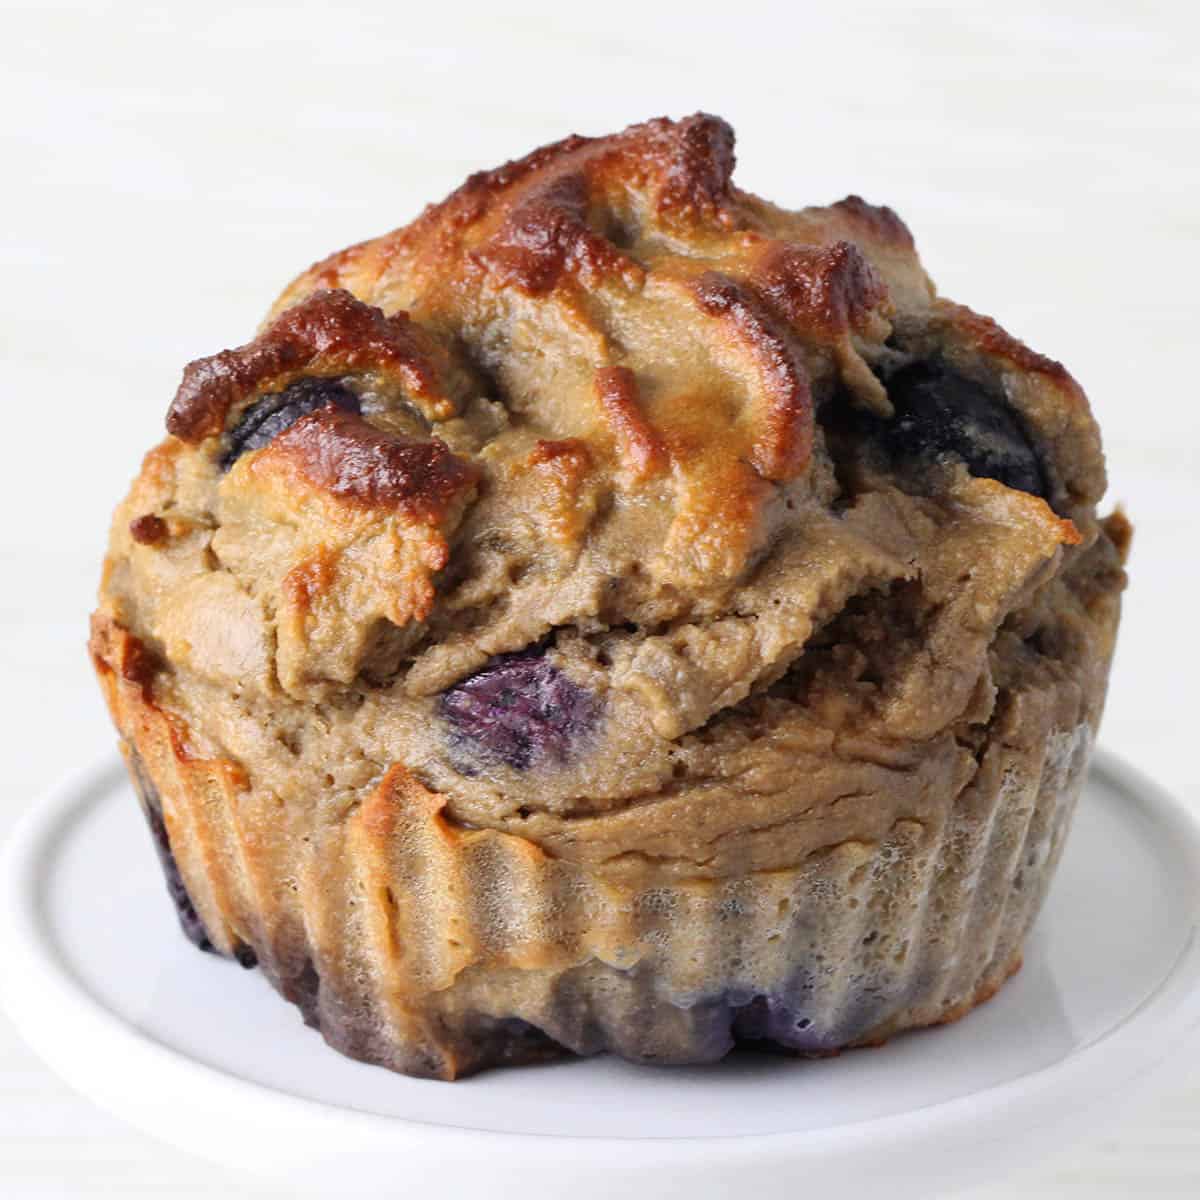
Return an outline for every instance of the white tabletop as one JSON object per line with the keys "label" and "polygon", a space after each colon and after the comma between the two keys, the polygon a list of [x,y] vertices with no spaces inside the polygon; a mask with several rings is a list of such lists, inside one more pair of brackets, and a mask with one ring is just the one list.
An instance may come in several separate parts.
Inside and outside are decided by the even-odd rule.
{"label": "white tabletop", "polygon": [[[914,229],[928,268],[945,293],[992,314],[1039,349],[1065,361],[1088,390],[1105,433],[1113,492],[1138,524],[1126,614],[1102,741],[1192,803],[1200,805],[1190,678],[1200,667],[1193,619],[1200,576],[1200,423],[1194,343],[1200,258],[1200,21],[1187,3],[827,4],[604,4],[575,16],[567,6],[366,4],[217,6],[194,3],[137,8],[32,1],[0,11],[0,109],[5,137],[0,235],[4,458],[0,482],[0,722],[7,756],[0,833],[51,778],[113,743],[82,649],[108,513],[154,438],[184,361],[245,340],[280,285],[324,252],[400,224],[467,174],[570,131],[601,133],[658,113],[719,112],[737,127],[740,184],[786,204],[821,203],[854,191],[897,208]],[[0,1018],[0,1195],[19,1197],[283,1195],[151,1142],[90,1107],[41,1066]],[[1200,1052],[1192,1045],[1112,1129],[974,1197],[1196,1196],[1200,1191]]]}

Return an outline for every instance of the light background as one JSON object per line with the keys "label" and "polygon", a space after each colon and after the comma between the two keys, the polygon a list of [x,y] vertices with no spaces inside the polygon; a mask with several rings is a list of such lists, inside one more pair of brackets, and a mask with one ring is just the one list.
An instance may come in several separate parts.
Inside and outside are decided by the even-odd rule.
{"label": "light background", "polygon": [[[1138,524],[1128,605],[1102,742],[1200,806],[1194,725],[1200,492],[1197,297],[1200,261],[1200,22],[1191,3],[732,3],[567,5],[378,4],[222,6],[197,2],[151,5],[0,4],[0,346],[0,721],[6,785],[0,795],[0,832],[62,770],[100,755],[113,739],[83,657],[84,630],[110,510],[154,439],[184,361],[246,340],[278,288],[325,252],[400,224],[473,171],[570,132],[603,133],[652,115],[718,111],[738,129],[739,184],[785,204],[825,203],[854,190],[903,214],[941,291],[994,315],[1037,348],[1066,362],[1088,391],[1105,434],[1113,492]],[[0,1018],[0,1193],[16,1197],[272,1195],[246,1180],[159,1146],[94,1110],[43,1069]],[[1103,1137],[975,1197],[1195,1196],[1200,1193],[1200,1052],[1194,1046],[1167,1081]]]}

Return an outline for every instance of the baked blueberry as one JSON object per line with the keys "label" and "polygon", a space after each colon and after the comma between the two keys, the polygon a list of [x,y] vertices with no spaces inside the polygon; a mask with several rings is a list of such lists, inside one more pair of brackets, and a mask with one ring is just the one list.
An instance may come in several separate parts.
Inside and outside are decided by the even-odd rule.
{"label": "baked blueberry", "polygon": [[866,418],[886,453],[900,464],[927,465],[950,458],[961,460],[972,475],[995,479],[1014,489],[1045,497],[1047,490],[1042,463],[1009,406],[978,383],[937,361],[911,364],[887,380],[887,392],[895,411],[891,421]]}
{"label": "baked blueberry", "polygon": [[575,743],[593,729],[600,708],[595,697],[550,663],[543,649],[498,656],[482,669],[443,693],[438,704],[441,716],[451,726],[454,745],[522,771],[548,762],[565,763]]}
{"label": "baked blueberry", "polygon": [[260,449],[303,417],[328,405],[356,413],[360,411],[359,398],[344,384],[335,379],[318,377],[298,379],[281,392],[265,395],[245,410],[236,424],[225,436],[220,462],[221,471],[227,471],[242,454]]}

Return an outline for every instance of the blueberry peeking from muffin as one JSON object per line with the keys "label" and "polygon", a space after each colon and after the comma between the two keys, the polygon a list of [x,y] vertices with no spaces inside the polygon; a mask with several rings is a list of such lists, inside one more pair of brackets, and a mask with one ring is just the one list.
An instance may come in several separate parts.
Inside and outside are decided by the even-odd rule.
{"label": "blueberry peeking from muffin", "polygon": [[290,428],[300,419],[319,409],[330,407],[358,414],[360,410],[359,398],[340,381],[321,378],[302,378],[290,384],[280,392],[263,396],[242,412],[236,424],[225,436],[220,461],[221,468],[226,471],[245,453],[264,448],[279,434]]}
{"label": "blueberry peeking from muffin", "polygon": [[452,744],[469,765],[472,757],[496,758],[513,769],[526,770],[542,764],[563,763],[588,736],[598,719],[601,706],[593,695],[572,681],[548,659],[544,650],[538,649],[498,657],[442,694],[438,706],[439,714],[449,727]]}

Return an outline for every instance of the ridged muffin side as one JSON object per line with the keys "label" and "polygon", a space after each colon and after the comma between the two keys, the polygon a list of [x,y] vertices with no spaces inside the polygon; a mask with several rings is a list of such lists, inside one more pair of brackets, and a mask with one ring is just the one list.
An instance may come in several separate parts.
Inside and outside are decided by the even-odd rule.
{"label": "ridged muffin side", "polygon": [[[93,654],[151,826],[170,831],[168,875],[185,930],[200,944],[258,967],[338,1051],[404,1072],[450,1079],[493,1065],[608,1051],[642,1062],[691,1063],[717,1060],[739,1042],[765,1043],[812,1055],[880,1041],[902,1030],[954,1020],[988,997],[1020,966],[1022,943],[1047,891],[1077,801],[1103,700],[1104,673],[1047,672],[1025,661],[1016,635],[996,650],[1004,697],[986,725],[872,765],[855,780],[877,806],[873,835],[824,845],[818,825],[810,848],[787,867],[695,877],[677,863],[593,864],[559,858],[513,833],[464,826],[446,815],[446,802],[397,764],[350,810],[291,812],[275,796],[258,794],[235,763],[195,755],[184,719],[154,702],[141,666],[144,653],[129,635],[101,617],[94,625]],[[788,728],[797,780],[821,765],[824,747],[816,729]],[[1117,608],[1110,597],[1094,605],[1097,638],[1111,639]]]}

